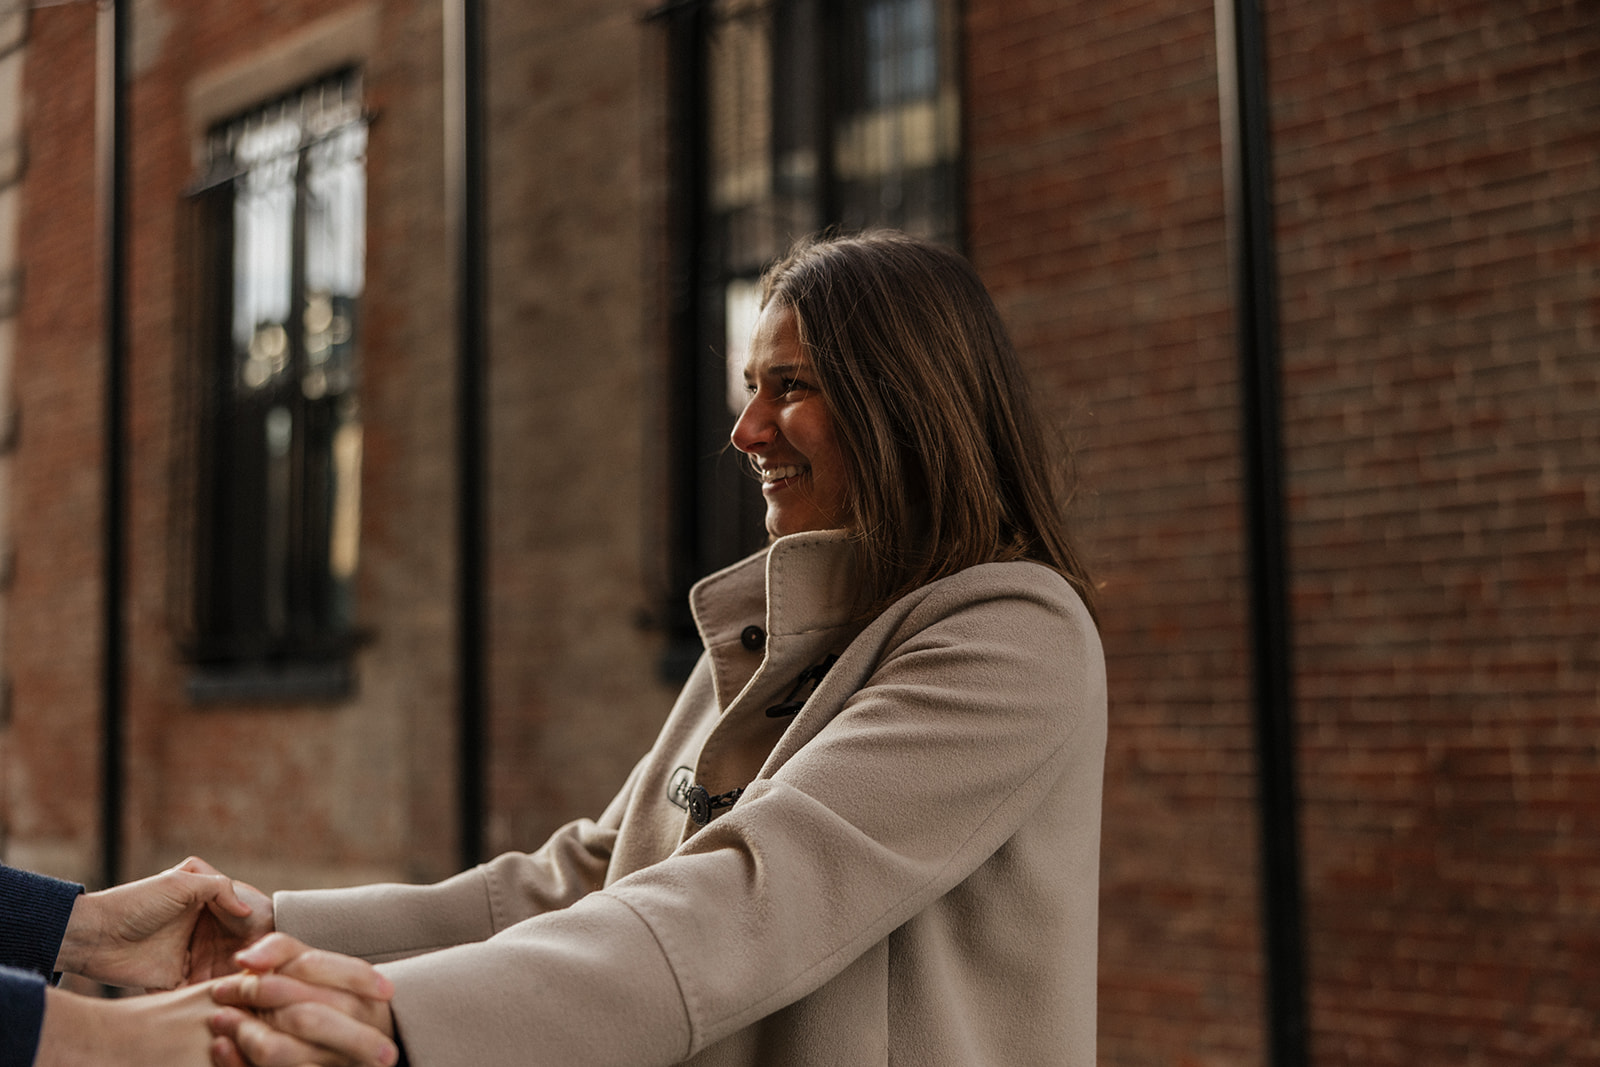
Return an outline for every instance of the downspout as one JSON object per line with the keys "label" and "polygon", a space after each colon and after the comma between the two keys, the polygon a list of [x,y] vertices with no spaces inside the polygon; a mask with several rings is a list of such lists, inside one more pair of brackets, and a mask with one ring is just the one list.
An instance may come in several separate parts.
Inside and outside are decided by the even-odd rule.
{"label": "downspout", "polygon": [[705,0],[672,0],[642,17],[661,26],[666,37],[668,94],[667,107],[668,186],[665,227],[667,253],[666,310],[668,396],[664,413],[666,432],[666,591],[659,608],[667,635],[657,671],[664,680],[680,682],[687,677],[700,651],[699,638],[687,605],[689,588],[704,572],[699,454],[696,448],[703,305],[703,280],[709,251],[705,245],[708,166],[706,110],[707,76],[706,43],[709,14]]}
{"label": "downspout", "polygon": [[457,646],[459,854],[462,867],[472,866],[483,860],[486,811],[487,674],[485,581],[486,569],[486,439],[487,301],[483,9],[482,0],[444,0],[445,161],[446,207],[455,259],[457,367]]}
{"label": "downspout", "polygon": [[102,261],[104,372],[104,446],[101,708],[101,883],[109,887],[120,882],[123,850],[124,736],[126,713],[126,646],[123,616],[126,580],[125,556],[127,487],[125,455],[128,340],[128,273],[129,175],[128,110],[131,0],[100,0],[97,23],[96,145]]}
{"label": "downspout", "polygon": [[1261,883],[1269,1062],[1276,1067],[1304,1067],[1308,1043],[1305,947],[1295,754],[1294,685],[1281,421],[1281,377],[1265,41],[1259,0],[1215,0],[1215,10],[1223,152],[1236,306],[1241,388],[1241,413],[1253,668],[1254,719],[1261,835]]}

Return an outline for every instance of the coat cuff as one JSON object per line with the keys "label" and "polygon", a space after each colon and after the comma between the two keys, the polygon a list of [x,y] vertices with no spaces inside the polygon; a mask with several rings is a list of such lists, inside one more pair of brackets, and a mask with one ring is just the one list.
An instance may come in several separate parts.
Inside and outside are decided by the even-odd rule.
{"label": "coat cuff", "polygon": [[380,884],[342,889],[279,892],[274,895],[274,927],[316,947],[377,962],[393,960],[454,945],[484,940],[494,932],[488,889],[482,868],[475,868],[435,885]]}
{"label": "coat cuff", "polygon": [[629,905],[601,891],[562,911],[526,921],[481,944],[463,946],[385,965],[381,969],[396,985],[392,1005],[396,1026],[412,1067],[438,1067],[461,1062],[600,1067],[680,1063],[691,1051],[691,1028],[678,983],[652,931]]}

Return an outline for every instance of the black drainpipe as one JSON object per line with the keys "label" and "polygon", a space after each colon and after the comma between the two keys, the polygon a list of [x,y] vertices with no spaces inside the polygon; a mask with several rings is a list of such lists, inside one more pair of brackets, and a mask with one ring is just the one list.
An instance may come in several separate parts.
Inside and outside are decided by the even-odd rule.
{"label": "black drainpipe", "polygon": [[1302,1067],[1308,1062],[1305,945],[1296,795],[1294,685],[1281,423],[1281,361],[1278,332],[1274,222],[1263,17],[1257,0],[1215,0],[1224,168],[1227,179],[1229,231],[1235,278],[1241,386],[1244,480],[1250,595],[1257,768],[1261,834],[1261,881],[1265,971],[1265,998],[1270,1058],[1273,1067]]}
{"label": "black drainpipe", "polygon": [[130,0],[112,0],[101,7],[98,17],[97,132],[102,262],[104,370],[104,451],[101,724],[101,883],[114,886],[121,880],[124,776],[123,756],[126,709],[125,672],[126,649],[123,610],[125,595],[126,447],[128,226],[129,218],[128,72]]}
{"label": "black drainpipe", "polygon": [[446,208],[452,225],[456,271],[458,546],[457,575],[457,642],[459,859],[463,867],[483,861],[486,800],[487,671],[485,582],[486,566],[486,441],[487,303],[483,11],[482,0],[444,0]]}
{"label": "black drainpipe", "polygon": [[700,652],[700,642],[687,602],[690,585],[704,573],[701,475],[697,448],[700,375],[704,279],[710,254],[705,238],[709,180],[706,118],[708,9],[705,0],[671,0],[642,16],[665,34],[667,92],[666,123],[668,184],[664,232],[666,243],[666,308],[668,397],[664,412],[666,457],[665,592],[657,610],[667,635],[658,669],[661,678],[675,683],[686,679]]}

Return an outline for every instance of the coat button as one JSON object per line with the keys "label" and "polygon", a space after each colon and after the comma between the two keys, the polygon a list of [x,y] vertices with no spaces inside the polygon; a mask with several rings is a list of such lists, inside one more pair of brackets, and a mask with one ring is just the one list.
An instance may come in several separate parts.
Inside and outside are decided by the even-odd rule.
{"label": "coat button", "polygon": [[763,647],[766,635],[761,627],[754,625],[750,625],[743,630],[740,636],[741,643],[746,650],[754,652],[759,650]]}
{"label": "coat button", "polygon": [[708,791],[703,785],[695,784],[687,790],[686,797],[690,818],[698,826],[704,826],[709,823],[711,816],[711,799]]}

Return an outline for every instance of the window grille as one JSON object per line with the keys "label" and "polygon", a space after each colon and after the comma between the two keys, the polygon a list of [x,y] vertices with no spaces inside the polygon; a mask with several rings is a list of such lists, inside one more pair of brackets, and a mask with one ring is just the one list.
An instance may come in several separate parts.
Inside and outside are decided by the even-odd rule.
{"label": "window grille", "polygon": [[191,192],[191,300],[195,301],[188,366],[190,493],[179,495],[192,510],[185,594],[189,653],[206,667],[275,667],[343,662],[351,646],[354,627],[353,588],[359,553],[362,432],[357,349],[364,282],[367,119],[362,109],[359,72],[345,71],[216,126],[206,140],[206,173]]}

